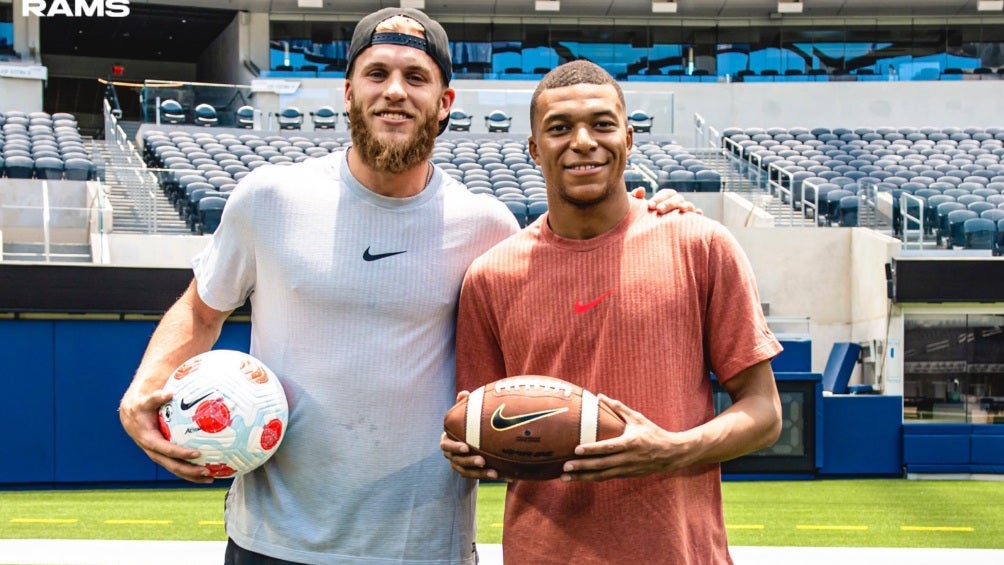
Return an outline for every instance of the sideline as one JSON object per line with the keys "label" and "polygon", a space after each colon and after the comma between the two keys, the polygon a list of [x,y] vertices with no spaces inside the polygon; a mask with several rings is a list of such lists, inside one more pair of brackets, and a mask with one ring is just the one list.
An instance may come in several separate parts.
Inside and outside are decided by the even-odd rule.
{"label": "sideline", "polygon": [[[0,564],[7,565],[178,565],[222,565],[225,542],[85,540],[19,540],[0,540]],[[943,565],[947,563],[964,563],[968,565],[999,565],[1004,562],[1004,550],[979,549],[803,547],[772,547],[732,546],[731,550],[735,565],[845,565],[849,563],[880,563],[884,565]],[[501,565],[501,545],[479,545],[482,565]]]}

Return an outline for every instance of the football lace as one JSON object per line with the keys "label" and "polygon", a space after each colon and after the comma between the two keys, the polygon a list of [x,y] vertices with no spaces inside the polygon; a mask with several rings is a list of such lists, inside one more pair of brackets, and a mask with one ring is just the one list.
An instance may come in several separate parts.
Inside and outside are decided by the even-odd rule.
{"label": "football lace", "polygon": [[550,392],[557,392],[566,397],[570,397],[573,391],[571,385],[554,379],[549,379],[529,377],[513,377],[497,381],[494,387],[496,394],[515,391],[521,388],[532,389],[541,389]]}

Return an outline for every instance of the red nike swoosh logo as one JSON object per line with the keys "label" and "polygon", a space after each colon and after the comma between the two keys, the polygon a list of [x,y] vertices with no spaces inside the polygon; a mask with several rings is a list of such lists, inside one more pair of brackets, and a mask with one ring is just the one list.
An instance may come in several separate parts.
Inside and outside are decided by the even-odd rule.
{"label": "red nike swoosh logo", "polygon": [[575,313],[580,314],[584,314],[595,307],[612,293],[614,290],[609,290],[590,302],[583,303],[576,299],[573,306]]}

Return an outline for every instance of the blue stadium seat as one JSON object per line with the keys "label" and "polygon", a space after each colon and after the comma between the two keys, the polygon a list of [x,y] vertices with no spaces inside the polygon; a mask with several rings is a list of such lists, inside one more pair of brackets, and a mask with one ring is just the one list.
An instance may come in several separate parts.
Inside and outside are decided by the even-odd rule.
{"label": "blue stadium seat", "polygon": [[211,104],[205,103],[201,103],[196,106],[193,111],[193,119],[196,125],[208,127],[218,126],[219,120],[217,110]]}
{"label": "blue stadium seat", "polygon": [[992,249],[996,236],[996,224],[991,220],[978,217],[967,219],[963,222],[963,246],[967,249]]}
{"label": "blue stadium seat", "polygon": [[22,155],[9,155],[4,154],[5,164],[4,162],[5,177],[13,179],[31,179],[34,175],[34,160],[30,157]]}
{"label": "blue stadium seat", "polygon": [[198,219],[196,223],[195,230],[199,235],[206,234],[211,234],[215,232],[219,225],[226,202],[225,198],[221,196],[204,196],[198,203]]}
{"label": "blue stadium seat", "polygon": [[315,130],[335,129],[337,124],[338,114],[331,106],[325,105],[310,113],[313,126]]}
{"label": "blue stadium seat", "polygon": [[527,225],[528,211],[527,203],[523,200],[503,200],[505,204],[516,219],[521,228],[525,227]]}
{"label": "blue stadium seat", "polygon": [[643,110],[634,110],[628,117],[628,123],[633,128],[636,133],[651,133],[653,127],[654,117]]}
{"label": "blue stadium seat", "polygon": [[978,218],[978,214],[967,209],[955,210],[948,214],[947,219],[949,230],[950,238],[946,243],[946,247],[950,248],[957,247],[964,247],[966,243],[964,228],[965,221],[972,218]]}
{"label": "blue stadium seat", "polygon": [[249,105],[244,105],[237,109],[235,113],[235,123],[236,127],[246,129],[253,129],[254,125],[254,108]]}
{"label": "blue stadium seat", "polygon": [[184,109],[180,103],[173,99],[166,99],[161,102],[159,109],[160,121],[169,124],[178,124],[186,122],[186,115]]}
{"label": "blue stadium seat", "polygon": [[34,165],[36,178],[47,180],[62,180],[64,175],[64,163],[62,159],[57,157],[49,157],[43,156],[35,159]]}
{"label": "blue stadium seat", "polygon": [[823,390],[835,394],[845,394],[850,391],[848,385],[850,377],[857,362],[861,348],[860,344],[849,342],[835,342],[832,347],[822,376]]}
{"label": "blue stadium seat", "polygon": [[487,131],[491,133],[508,133],[511,126],[512,118],[505,112],[501,110],[494,110],[485,117],[485,123]]}
{"label": "blue stadium seat", "polygon": [[288,106],[276,114],[277,124],[280,129],[287,130],[297,130],[301,129],[303,121],[303,114],[296,106]]}
{"label": "blue stadium seat", "polygon": [[460,131],[469,132],[471,127],[473,116],[467,113],[463,110],[459,108],[455,108],[449,115],[449,131]]}

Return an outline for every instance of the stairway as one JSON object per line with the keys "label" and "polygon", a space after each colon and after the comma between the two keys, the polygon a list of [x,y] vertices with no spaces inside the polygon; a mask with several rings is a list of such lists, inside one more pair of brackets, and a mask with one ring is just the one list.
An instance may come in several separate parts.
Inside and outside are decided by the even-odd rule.
{"label": "stairway", "polygon": [[739,171],[719,149],[708,148],[691,150],[696,157],[705,163],[707,167],[718,172],[722,180],[722,191],[737,193],[772,216],[776,226],[791,226],[812,225],[812,220],[803,218],[800,212],[770,193],[765,189]]}
{"label": "stairway", "polygon": [[104,162],[102,183],[113,209],[113,233],[178,234],[192,234],[162,190],[155,171],[149,170],[131,142],[126,145],[121,145],[113,140],[91,140],[91,153]]}

